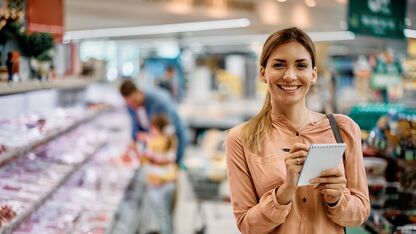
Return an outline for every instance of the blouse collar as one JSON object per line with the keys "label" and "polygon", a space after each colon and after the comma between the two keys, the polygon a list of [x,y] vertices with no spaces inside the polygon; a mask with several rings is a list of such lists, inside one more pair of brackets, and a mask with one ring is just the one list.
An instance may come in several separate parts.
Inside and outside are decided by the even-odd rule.
{"label": "blouse collar", "polygon": [[[292,122],[289,121],[285,115],[281,114],[271,114],[271,115],[272,124],[277,126],[289,128],[294,130],[297,131],[297,130],[292,123]],[[320,125],[326,118],[327,117],[323,116],[324,117],[316,121],[312,121],[305,125],[301,130],[309,129],[311,127],[315,128],[315,127]]]}

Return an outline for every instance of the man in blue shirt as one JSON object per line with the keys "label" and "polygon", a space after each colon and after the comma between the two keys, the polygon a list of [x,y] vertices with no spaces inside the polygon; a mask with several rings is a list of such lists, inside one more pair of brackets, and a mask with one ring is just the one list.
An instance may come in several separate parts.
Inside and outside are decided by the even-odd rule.
{"label": "man in blue shirt", "polygon": [[176,110],[175,105],[167,96],[162,93],[156,91],[152,92],[144,92],[138,89],[134,83],[130,80],[125,80],[120,87],[120,92],[126,101],[128,113],[129,113],[132,125],[131,135],[133,140],[137,141],[137,133],[142,132],[149,132],[149,119],[156,114],[164,114],[168,116],[175,129],[175,133],[178,141],[176,160],[177,165],[180,166],[181,160],[184,154],[187,142],[185,133],[186,129],[183,123],[179,117]]}

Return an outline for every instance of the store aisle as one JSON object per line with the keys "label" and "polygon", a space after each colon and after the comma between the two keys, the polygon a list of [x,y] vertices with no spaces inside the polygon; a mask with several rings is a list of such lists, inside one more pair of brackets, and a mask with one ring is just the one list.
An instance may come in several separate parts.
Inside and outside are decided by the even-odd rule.
{"label": "store aisle", "polygon": [[[193,194],[191,185],[187,178],[186,172],[182,170],[179,175],[178,179],[179,181],[178,200],[174,218],[175,230],[175,234],[194,234],[201,226],[201,220],[197,216],[197,204]],[[207,201],[202,203],[202,209],[206,212],[207,228],[205,234],[238,234],[239,232],[236,226],[234,217],[232,213],[231,204],[228,202],[224,202],[220,201],[216,202]],[[226,189],[224,186],[222,190]]]}

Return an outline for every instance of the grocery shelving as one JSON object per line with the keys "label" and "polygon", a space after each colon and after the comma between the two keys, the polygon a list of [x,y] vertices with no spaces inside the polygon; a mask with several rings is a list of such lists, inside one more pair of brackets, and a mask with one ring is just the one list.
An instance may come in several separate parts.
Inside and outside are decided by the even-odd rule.
{"label": "grocery shelving", "polygon": [[[59,155],[60,151],[72,148],[88,152],[87,156],[80,162],[76,160],[68,165],[74,165],[64,178],[57,183],[39,203],[39,205],[33,207],[21,217],[18,223],[3,233],[10,233],[10,229],[17,233],[81,233],[87,233],[86,228],[105,230],[106,233],[110,233],[118,218],[119,205],[125,197],[126,191],[134,177],[135,165],[128,166],[116,163],[117,157],[124,152],[129,135],[124,122],[125,113],[117,110],[113,110],[99,116],[90,123],[80,126],[84,130],[77,133],[70,132],[62,137],[61,142],[51,142],[46,150],[54,160],[52,162],[59,162],[65,155]],[[35,152],[37,159],[42,161],[44,153],[40,150],[39,155]],[[90,143],[97,141],[101,144],[97,144],[93,151]],[[112,120],[116,124],[111,124]],[[66,166],[68,163],[61,164]]]}
{"label": "grocery shelving", "polygon": [[[31,215],[35,211],[41,206],[45,203],[45,202],[58,188],[92,156],[105,142],[101,142],[95,145],[96,146],[94,150],[85,155],[85,157],[80,163],[76,163],[71,166],[67,167],[68,171],[67,171],[58,179],[55,182],[46,193],[40,195],[38,199],[30,206],[30,208],[20,213],[9,222],[0,228],[0,234],[8,234],[12,232],[20,223]],[[34,142],[32,142],[14,151],[8,152],[5,157],[3,156],[1,161],[3,165],[7,165],[8,162],[28,154],[40,146],[46,144],[52,140],[57,138],[85,123],[86,123],[109,110],[105,108],[98,111],[92,111],[87,113],[85,117],[76,121],[71,125],[67,126],[59,131],[54,131],[46,135],[42,138]]]}
{"label": "grocery shelving", "polygon": [[82,163],[74,167],[69,171],[68,171],[66,175],[58,181],[56,185],[52,186],[51,190],[45,194],[42,198],[35,203],[30,209],[23,213],[17,216],[9,223],[0,229],[0,233],[3,234],[7,234],[12,233],[15,228],[23,221],[27,218],[40,207],[44,204],[46,200],[50,198],[52,194],[54,194],[57,189],[76,171],[80,168],[80,166],[84,164],[92,155],[89,155]]}
{"label": "grocery shelving", "polygon": [[13,149],[2,154],[0,154],[0,166],[4,165],[5,164],[9,161],[14,159],[31,151],[38,146],[45,144],[51,140],[56,138],[64,134],[80,125],[89,121],[108,110],[104,109],[102,110],[97,112],[93,112],[93,111],[87,113],[85,117],[81,119],[76,121],[71,125],[67,126],[62,129],[58,129],[55,131],[48,132],[48,133],[44,135],[41,139],[38,139],[23,146],[15,149]]}

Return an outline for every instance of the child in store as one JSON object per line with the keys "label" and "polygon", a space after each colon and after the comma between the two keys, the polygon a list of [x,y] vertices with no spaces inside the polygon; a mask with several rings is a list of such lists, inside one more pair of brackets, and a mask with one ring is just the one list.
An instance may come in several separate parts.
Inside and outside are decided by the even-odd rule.
{"label": "child in store", "polygon": [[174,130],[167,117],[159,114],[152,117],[150,121],[150,133],[140,133],[138,136],[138,140],[145,144],[141,153],[141,162],[146,169],[146,173],[148,190],[148,196],[150,204],[158,219],[161,234],[169,234],[173,233],[172,213],[172,208],[174,200],[176,188],[177,167],[175,162],[176,158],[176,140]]}

